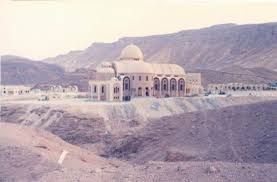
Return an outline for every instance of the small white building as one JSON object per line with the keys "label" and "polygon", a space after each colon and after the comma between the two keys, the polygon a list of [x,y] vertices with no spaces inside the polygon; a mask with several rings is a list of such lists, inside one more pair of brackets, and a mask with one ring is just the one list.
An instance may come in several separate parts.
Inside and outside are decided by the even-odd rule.
{"label": "small white building", "polygon": [[39,84],[35,85],[32,89],[32,92],[35,93],[39,94],[56,93],[77,93],[78,91],[78,86],[74,85],[62,85],[46,84]]}
{"label": "small white building", "polygon": [[2,96],[9,95],[25,95],[30,93],[31,89],[31,87],[30,86],[18,85],[1,85],[1,94]]}
{"label": "small white building", "polygon": [[214,94],[223,93],[232,91],[260,91],[269,89],[269,85],[267,84],[256,84],[238,83],[227,83],[225,84],[209,84],[207,88],[207,91]]}

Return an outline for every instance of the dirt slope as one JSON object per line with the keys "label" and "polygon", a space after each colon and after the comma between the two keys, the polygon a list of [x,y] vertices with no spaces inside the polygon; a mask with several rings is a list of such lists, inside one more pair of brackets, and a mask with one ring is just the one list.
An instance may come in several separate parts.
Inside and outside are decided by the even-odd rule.
{"label": "dirt slope", "polygon": [[[193,102],[186,102],[185,113],[177,115],[172,110],[172,115],[145,121],[141,120],[118,121],[114,120],[107,121],[102,118],[95,117],[87,111],[95,109],[88,103],[84,109],[77,110],[65,108],[58,104],[53,107],[49,105],[29,105],[24,102],[5,103],[1,108],[0,137],[0,182],[13,181],[56,181],[60,182],[77,181],[114,181],[118,182],[147,181],[200,181],[204,182],[212,181],[275,182],[277,178],[277,160],[276,127],[277,116],[276,112],[277,104],[276,99],[260,100],[255,100],[256,97],[249,97],[252,101],[247,100],[235,101],[243,98],[233,98],[227,103],[228,99],[219,99],[216,103],[209,99],[205,102],[198,99]],[[61,166],[57,162],[63,150],[70,151]],[[119,124],[107,131],[107,123]],[[165,100],[164,107],[170,110],[170,100]],[[126,111],[126,107],[117,104],[117,107]],[[181,106],[182,100],[172,106]],[[73,104],[69,108],[80,107]],[[207,108],[203,110],[203,102]],[[159,112],[166,112],[162,108]],[[150,105],[144,103],[145,107]]]}
{"label": "dirt slope", "polygon": [[236,162],[259,163],[277,163],[277,137],[276,133],[277,127],[277,115],[276,111],[277,105],[277,101],[269,101],[269,102],[238,106],[232,106],[216,110],[212,110],[188,113],[175,116],[165,117],[151,122],[144,128],[132,135],[128,136],[116,141],[114,145],[108,148],[106,155],[111,156],[138,163],[143,163],[149,161],[222,161]]}
{"label": "dirt slope", "polygon": [[[29,127],[5,123],[0,123],[0,161],[1,165],[0,172],[0,181],[37,181],[43,178],[51,178],[60,176],[65,179],[66,175],[71,180],[82,178],[85,173],[93,173],[89,175],[92,180],[96,175],[95,170],[103,169],[107,168],[112,169],[116,166],[116,162],[99,157],[88,151],[72,145],[65,142],[56,136],[42,130],[36,129]],[[64,150],[68,151],[68,153],[62,164],[58,164],[59,157]],[[71,171],[76,174],[73,176],[71,175]]]}
{"label": "dirt slope", "polygon": [[[28,182],[32,181],[39,182],[51,181],[60,182],[72,182],[79,181],[83,182],[96,181],[101,181],[108,182],[113,181],[117,182],[148,181],[200,181],[204,182],[213,181],[242,181],[261,182],[259,181],[271,182],[276,181],[277,177],[275,172],[277,168],[276,164],[233,163],[225,162],[211,162],[207,161],[201,162],[149,162],[142,165],[130,165],[126,163],[108,159],[103,159],[94,155],[94,154],[85,150],[71,145],[64,142],[58,138],[44,131],[28,127],[23,127],[19,125],[4,123],[0,123],[0,160],[1,164],[0,173],[0,182],[15,181]],[[69,151],[62,165],[57,164],[58,154],[64,149]]]}

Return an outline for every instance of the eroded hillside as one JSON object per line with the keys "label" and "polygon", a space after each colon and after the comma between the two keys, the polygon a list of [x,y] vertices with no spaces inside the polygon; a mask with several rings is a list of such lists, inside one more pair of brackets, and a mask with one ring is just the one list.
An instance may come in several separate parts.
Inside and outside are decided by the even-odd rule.
{"label": "eroded hillside", "polygon": [[[78,103],[67,108],[64,104],[31,104],[25,101],[5,102],[1,108],[0,139],[0,161],[3,165],[0,169],[0,181],[92,181],[210,181],[265,181],[272,182],[277,180],[276,172],[277,168],[276,162],[276,125],[277,115],[275,111],[277,107],[276,98],[246,97],[250,99],[236,98],[218,98],[206,101],[195,99],[185,101],[165,100],[160,105],[160,110],[154,111],[163,113],[171,110],[161,118],[154,117],[153,110],[145,117],[131,118],[136,115],[128,114],[129,120],[118,120],[122,113],[129,112],[126,108],[130,107],[130,103],[123,106],[119,104],[113,106],[117,108],[110,117],[105,118],[92,114],[91,110],[96,109],[89,104],[84,104],[86,109],[79,109]],[[57,162],[64,149],[69,152],[62,165]],[[181,113],[173,112],[171,107],[184,107]],[[133,109],[132,113],[136,113],[135,106],[139,102],[132,105]],[[144,107],[154,105],[144,102]],[[105,103],[105,109],[112,107]],[[187,107],[179,103],[186,103]],[[102,117],[107,115],[102,113]]]}

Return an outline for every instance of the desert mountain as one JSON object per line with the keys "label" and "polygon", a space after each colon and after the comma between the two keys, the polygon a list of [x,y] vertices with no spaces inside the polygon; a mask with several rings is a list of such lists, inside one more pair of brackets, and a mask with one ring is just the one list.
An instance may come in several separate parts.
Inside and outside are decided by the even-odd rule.
{"label": "desert mountain", "polygon": [[202,29],[181,31],[176,33],[141,37],[128,37],[122,38],[115,42],[111,43],[94,43],[85,50],[77,51],[72,51],[67,54],[43,60],[45,62],[58,64],[66,69],[71,71],[80,68],[94,66],[100,62],[105,61],[112,61],[117,59],[123,47],[131,43],[138,45],[142,50],[146,59],[151,62],[167,62],[180,64],[187,69],[207,69],[218,70],[235,65],[248,68],[258,67],[262,67],[274,70],[277,70],[277,23],[266,23],[264,24],[259,24],[239,25],[231,24],[217,25]]}
{"label": "desert mountain", "polygon": [[[82,68],[83,69],[78,69],[73,72],[65,72],[61,67],[54,64],[50,64],[39,61],[33,61],[28,59],[15,56],[3,56],[1,62],[1,84],[25,84],[36,85],[38,88],[42,84],[77,85],[80,91],[87,91],[88,85],[88,81],[90,70]],[[277,72],[264,68],[243,68],[239,66],[233,66],[218,70],[202,69],[198,69],[186,70],[192,72],[200,72],[202,75],[202,84],[205,86],[210,83],[226,83],[230,82],[259,83],[267,83],[272,81],[277,80]]]}
{"label": "desert mountain", "polygon": [[[144,53],[145,59],[151,62],[167,62],[180,64],[188,71],[196,71],[202,73],[202,79],[204,86],[210,83],[243,82],[252,83],[267,83],[273,80],[277,80],[277,23],[268,23],[264,24],[238,25],[232,24],[218,25],[206,28],[195,30],[187,30],[165,35],[158,35],[142,37],[132,37],[122,38],[115,42],[111,43],[94,43],[86,49],[81,51],[72,51],[67,54],[38,61],[34,61],[25,58],[14,56],[1,56],[1,84],[33,84],[42,83],[65,84],[75,84],[79,86],[80,90],[86,91],[87,87],[88,72],[87,68],[93,67],[103,61],[112,61],[117,59],[122,49],[127,45],[131,43],[137,44],[141,48]],[[63,68],[71,72],[64,72]]]}
{"label": "desert mountain", "polygon": [[64,69],[57,65],[43,62],[39,61],[35,61],[25,58],[14,56],[7,55],[1,57],[1,84],[16,85],[22,85],[20,84],[29,85],[36,85],[36,87],[40,87],[40,84],[50,84],[69,85],[69,84],[73,85],[77,85],[80,91],[84,91],[87,90],[88,82],[87,70],[81,69],[77,70],[74,72],[65,72]]}
{"label": "desert mountain", "polygon": [[33,61],[25,58],[14,56],[2,56],[1,59],[1,84],[34,84],[42,82],[46,82],[60,78],[64,73],[64,69],[59,66],[38,61]]}

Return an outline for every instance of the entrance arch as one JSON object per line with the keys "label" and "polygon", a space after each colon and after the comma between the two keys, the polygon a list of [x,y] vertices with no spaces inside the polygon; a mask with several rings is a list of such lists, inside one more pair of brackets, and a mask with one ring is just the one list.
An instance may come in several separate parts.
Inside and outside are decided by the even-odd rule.
{"label": "entrance arch", "polygon": [[154,89],[153,94],[155,97],[159,97],[160,95],[160,79],[156,77],[155,79],[154,77]]}
{"label": "entrance arch", "polygon": [[167,78],[163,78],[161,82],[161,86],[162,94],[163,97],[168,97],[169,96],[168,91],[168,79]]}
{"label": "entrance arch", "polygon": [[185,94],[185,82],[183,78],[180,78],[178,81],[178,88],[179,96],[184,96]]}
{"label": "entrance arch", "polygon": [[130,93],[131,88],[129,87],[131,87],[130,82],[130,78],[128,77],[124,77],[123,82],[123,100],[125,101],[129,101],[131,98],[131,91]]}
{"label": "entrance arch", "polygon": [[177,82],[175,78],[171,78],[173,79],[170,79],[170,95],[174,97],[177,96]]}
{"label": "entrance arch", "polygon": [[150,95],[149,92],[149,88],[147,86],[145,89],[145,96],[149,96]]}

